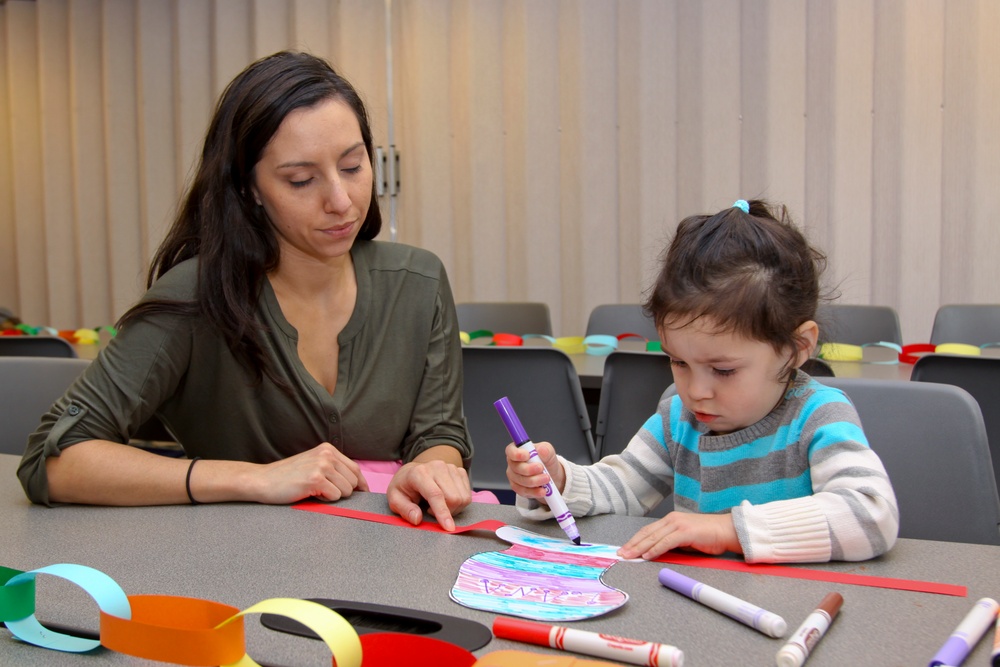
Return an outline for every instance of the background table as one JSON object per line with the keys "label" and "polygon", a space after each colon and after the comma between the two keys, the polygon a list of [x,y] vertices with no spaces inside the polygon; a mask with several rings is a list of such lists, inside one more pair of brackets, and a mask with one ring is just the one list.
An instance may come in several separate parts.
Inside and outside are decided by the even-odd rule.
{"label": "background table", "polygon": [[[904,363],[888,364],[867,363],[844,361],[827,361],[837,377],[857,377],[877,379],[902,380],[909,380],[913,365]],[[581,387],[585,390],[600,390],[602,384],[605,355],[591,355],[585,354],[569,354],[580,380]]]}
{"label": "background table", "polygon": [[[446,535],[294,510],[288,507],[239,504],[136,508],[69,506],[50,508],[29,505],[14,476],[18,458],[0,455],[0,499],[4,514],[0,564],[25,571],[59,562],[82,563],[107,573],[129,594],[165,594],[204,598],[244,608],[270,597],[321,597],[378,603],[458,616],[491,626],[494,614],[458,606],[447,596],[463,562],[474,553],[504,550],[508,545],[490,532]],[[885,557],[872,561],[807,566],[822,569],[966,585],[970,590],[967,598],[826,583],[674,565],[683,573],[784,616],[791,633],[827,592],[838,589],[846,599],[841,613],[807,665],[925,665],[979,597],[1000,597],[1000,547],[903,540]],[[630,600],[620,609],[595,619],[567,624],[577,628],[673,644],[685,650],[686,666],[772,665],[783,640],[772,639],[659,585],[659,563],[618,563],[604,576],[607,583],[628,593]],[[247,619],[248,648],[255,659],[267,665],[330,665],[328,651],[322,643],[266,630],[253,615]],[[97,630],[97,606],[78,588],[52,576],[38,577],[38,616],[40,620]],[[0,630],[0,665],[161,665],[101,649],[90,655],[63,654],[19,643],[5,630]],[[580,519],[579,526],[587,541],[620,544],[649,520],[635,517],[605,516]],[[493,517],[551,536],[562,535],[554,522],[538,523],[521,518],[513,507],[474,504],[459,517],[462,524]],[[385,496],[361,492],[343,503],[350,508],[388,513]],[[495,639],[476,654],[503,649],[553,651]],[[985,639],[965,664],[987,666],[990,647]]]}

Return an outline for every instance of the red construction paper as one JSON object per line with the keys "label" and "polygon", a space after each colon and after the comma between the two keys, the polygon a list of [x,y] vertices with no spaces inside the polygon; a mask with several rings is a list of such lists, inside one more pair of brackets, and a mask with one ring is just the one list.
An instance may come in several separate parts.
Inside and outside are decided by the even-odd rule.
{"label": "red construction paper", "polygon": [[[664,563],[782,577],[919,592],[962,597],[967,597],[967,586],[882,577],[860,574],[818,570],[802,567],[768,564],[750,564],[745,562],[682,552],[669,552],[654,560]],[[292,508],[320,513],[448,534],[438,524],[425,521],[416,526],[395,515],[384,515],[348,509],[330,504],[310,500],[295,504]],[[465,526],[456,526],[455,534],[476,530],[495,530],[507,524],[498,520],[486,520]]]}
{"label": "red construction paper", "polygon": [[369,633],[360,636],[362,648],[362,667],[471,667],[476,661],[475,655],[463,648],[454,644],[433,638],[416,635],[396,633]]}
{"label": "red construction paper", "polygon": [[494,532],[506,523],[498,520],[486,520],[464,526],[457,525],[453,532],[446,531],[437,523],[425,520],[418,525],[414,525],[397,515],[385,515],[348,509],[334,505],[312,500],[308,500],[292,505],[292,508],[302,510],[335,516],[358,519],[397,526],[417,529],[446,534],[457,534],[477,530],[486,530]]}
{"label": "red construction paper", "polygon": [[753,564],[742,561],[732,560],[681,552],[668,552],[655,559],[656,562],[750,573],[844,584],[877,587],[962,597],[967,597],[967,590],[965,586],[882,577],[860,574],[818,570],[802,567],[768,564]]}

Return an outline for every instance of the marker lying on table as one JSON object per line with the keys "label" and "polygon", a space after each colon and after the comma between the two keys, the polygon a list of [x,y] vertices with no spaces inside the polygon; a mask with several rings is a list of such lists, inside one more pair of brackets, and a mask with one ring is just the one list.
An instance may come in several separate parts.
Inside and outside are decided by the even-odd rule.
{"label": "marker lying on table", "polygon": [[493,624],[493,633],[498,638],[514,640],[632,664],[654,667],[683,667],[684,655],[682,650],[669,645],[629,639],[586,631],[571,629],[525,620],[497,617]]}
{"label": "marker lying on table", "polygon": [[661,584],[716,610],[765,634],[775,638],[783,637],[788,626],[781,616],[762,609],[750,603],[664,567],[657,576]]}
{"label": "marker lying on table", "polygon": [[991,663],[992,667],[1000,667],[1000,616],[998,616],[996,626],[993,650],[991,656],[992,660]]}
{"label": "marker lying on table", "polygon": [[838,613],[843,602],[843,597],[838,593],[833,592],[826,595],[815,610],[811,612],[776,655],[776,663],[778,667],[800,667],[808,657],[814,647],[824,635]]}
{"label": "marker lying on table", "polygon": [[978,600],[929,663],[930,667],[960,665],[996,619],[1000,608],[998,602],[990,598],[983,598]]}
{"label": "marker lying on table", "polygon": [[[581,538],[574,519],[561,495],[555,485],[551,480],[551,475],[542,463],[545,474],[549,476],[550,480],[545,486],[547,504],[555,516],[558,523],[572,541],[577,545],[581,544]],[[528,436],[507,397],[495,401],[494,405],[499,414],[516,446],[529,452],[529,458],[534,458],[541,462],[534,444]]]}

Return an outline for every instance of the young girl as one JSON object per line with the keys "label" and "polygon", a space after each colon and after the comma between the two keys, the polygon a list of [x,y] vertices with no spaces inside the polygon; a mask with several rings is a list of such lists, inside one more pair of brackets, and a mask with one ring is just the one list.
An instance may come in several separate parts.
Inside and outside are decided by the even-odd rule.
{"label": "young girl", "polygon": [[[817,345],[818,326],[814,319],[819,299],[819,276],[825,261],[788,219],[784,206],[773,213],[765,201],[741,201],[717,214],[690,217],[680,222],[646,306],[659,330],[664,352],[670,356],[677,394],[665,398],[621,454],[609,456],[590,466],[579,466],[557,456],[550,443],[538,443],[538,453],[570,509],[577,516],[612,513],[643,515],[673,492],[676,511],[638,531],[620,550],[622,557],[652,559],[671,549],[686,547],[713,554],[729,551],[743,554],[747,562],[817,562],[868,559],[889,551],[898,536],[898,511],[893,490],[882,463],[868,445],[854,407],[842,392],[819,383],[798,369]],[[526,515],[547,516],[542,486],[548,480],[540,464],[512,445],[507,447],[508,477]]]}

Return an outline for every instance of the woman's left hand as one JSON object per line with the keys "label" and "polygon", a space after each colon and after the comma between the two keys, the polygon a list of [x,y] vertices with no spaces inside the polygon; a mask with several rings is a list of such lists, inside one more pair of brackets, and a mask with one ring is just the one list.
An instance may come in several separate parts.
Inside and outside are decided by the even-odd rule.
{"label": "woman's left hand", "polygon": [[429,511],[443,528],[449,532],[455,530],[455,523],[452,517],[471,503],[471,487],[468,475],[464,468],[441,460],[416,460],[402,466],[395,474],[386,491],[390,509],[414,525],[418,525],[423,519],[423,514],[418,504],[422,499],[427,502]]}

